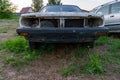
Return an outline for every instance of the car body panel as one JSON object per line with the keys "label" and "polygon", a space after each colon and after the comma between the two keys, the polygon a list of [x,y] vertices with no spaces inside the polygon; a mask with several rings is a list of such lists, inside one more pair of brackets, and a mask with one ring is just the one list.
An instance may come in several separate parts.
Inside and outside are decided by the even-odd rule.
{"label": "car body panel", "polygon": [[[108,14],[103,14],[104,16],[105,23],[105,27],[108,27],[110,30],[110,32],[116,32],[120,31],[120,4],[119,6],[120,2],[119,0],[115,1],[113,1],[105,4],[97,7],[90,12],[93,12],[99,14],[99,10],[104,7],[107,6],[109,6]],[[117,7],[118,6],[119,11],[115,13],[115,7]],[[115,5],[114,7],[112,6]],[[116,6],[116,4],[117,4],[117,5]]]}
{"label": "car body panel", "polygon": [[21,29],[17,29],[17,32],[19,35],[23,32],[27,32],[28,34],[26,38],[30,41],[35,42],[43,42],[52,43],[50,42],[55,43],[59,43],[57,42],[62,43],[67,43],[72,42],[70,43],[83,42],[90,42],[95,40],[101,35],[96,34],[99,32],[104,32],[106,34],[108,31],[109,30],[104,28],[100,27],[102,28],[93,28],[95,29],[87,28],[65,28],[61,29],[55,28],[49,28],[33,29],[28,29],[30,28],[26,29],[28,28],[24,29],[25,28]]}

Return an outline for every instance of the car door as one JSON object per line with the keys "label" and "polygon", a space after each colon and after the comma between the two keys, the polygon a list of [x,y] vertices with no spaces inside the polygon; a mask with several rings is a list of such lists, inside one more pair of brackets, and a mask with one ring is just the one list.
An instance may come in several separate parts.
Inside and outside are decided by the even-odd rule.
{"label": "car door", "polygon": [[108,24],[112,24],[110,25],[114,24],[112,25],[116,24],[120,24],[120,2],[116,2],[118,3],[111,4],[111,8],[110,11]]}
{"label": "car door", "polygon": [[112,30],[120,30],[120,2],[116,2],[118,3],[114,3],[110,5],[110,14],[106,17],[108,17],[108,20],[106,24],[105,25],[109,27],[107,28],[110,28]]}
{"label": "car door", "polygon": [[105,15],[104,16],[105,24],[107,24],[109,20],[109,14],[110,10],[109,12],[110,8],[110,5],[106,5],[104,6],[100,6],[102,7],[98,9],[96,13],[99,14]]}

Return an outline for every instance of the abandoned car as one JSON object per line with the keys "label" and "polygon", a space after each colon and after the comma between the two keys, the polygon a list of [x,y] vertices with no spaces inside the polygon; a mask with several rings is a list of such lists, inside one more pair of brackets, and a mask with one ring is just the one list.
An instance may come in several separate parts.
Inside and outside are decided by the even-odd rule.
{"label": "abandoned car", "polygon": [[29,42],[29,46],[31,49],[35,48],[36,44],[39,43],[82,43],[89,44],[90,47],[93,47],[94,43],[94,42],[99,36],[106,35],[108,31],[108,29],[104,27],[104,23],[103,16],[95,14],[88,13],[83,11],[83,10],[76,6],[72,5],[54,5],[52,6],[46,6],[42,8],[39,12],[35,13],[30,13],[21,15],[20,22],[20,28],[16,30],[18,34],[25,37]]}
{"label": "abandoned car", "polygon": [[114,0],[116,1],[109,2],[105,4],[99,6],[95,8],[90,12],[93,12],[99,14],[104,15],[105,23],[105,27],[109,28],[109,33],[118,33],[119,35],[120,31],[120,1],[118,0]]}

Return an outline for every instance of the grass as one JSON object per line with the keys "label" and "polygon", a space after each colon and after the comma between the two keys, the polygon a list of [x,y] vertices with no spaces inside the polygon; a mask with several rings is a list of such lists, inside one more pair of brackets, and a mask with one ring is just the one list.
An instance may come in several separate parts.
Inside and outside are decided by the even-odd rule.
{"label": "grass", "polygon": [[75,73],[75,72],[80,70],[80,66],[76,65],[78,64],[80,64],[75,62],[77,61],[77,62],[80,62],[78,61],[77,60],[77,58],[78,58],[82,57],[80,58],[84,57],[89,50],[88,49],[84,47],[84,48],[79,47],[81,46],[77,46],[77,48],[74,53],[71,54],[71,61],[70,65],[69,65],[66,67],[61,69],[60,71],[62,75],[66,77],[71,75]]}
{"label": "grass", "polygon": [[[102,56],[103,62],[111,64],[118,64],[116,65],[120,66],[120,51],[119,53],[120,49],[120,40],[118,39],[110,38],[106,37],[105,41],[106,40],[104,43],[105,45],[105,43],[111,46],[109,48],[107,52],[108,53],[106,53]],[[100,44],[98,41],[97,44]],[[105,37],[104,36],[104,38],[105,38]],[[108,39],[108,40],[107,41],[107,39]]]}
{"label": "grass", "polygon": [[66,67],[61,69],[60,71],[62,75],[66,77],[71,75],[76,72],[77,68],[75,61],[76,60],[76,56],[72,55],[71,56],[71,61],[70,65],[69,65]]}
{"label": "grass", "polygon": [[[87,48],[79,48],[81,47],[76,48],[75,52],[71,56],[71,62],[68,66],[64,68],[64,67],[60,69],[60,73],[64,76],[69,76],[76,72],[77,71],[84,73],[95,74],[100,74],[104,73],[106,68],[104,64],[111,64],[120,67],[120,40],[108,37],[101,37],[96,41],[96,45],[98,46],[106,44],[109,45],[109,48],[105,54],[99,55],[98,53],[94,54],[90,54],[89,49]],[[1,44],[0,45],[0,50],[6,50],[4,51],[12,52],[12,54],[11,56],[7,55],[3,55],[2,58],[8,63],[14,66],[20,66],[25,64],[32,60],[39,58],[45,53],[49,53],[54,51],[55,47],[53,45],[49,45],[47,44],[43,45],[37,50],[32,51],[32,52],[29,50],[28,43],[23,37],[19,37],[17,38],[12,40],[8,40]],[[83,60],[82,66],[81,65],[77,66],[79,65],[77,64],[81,64],[81,61],[77,61],[79,57],[84,59],[85,56],[86,57],[88,58],[85,60]],[[114,69],[119,72],[120,69],[118,68]],[[81,70],[81,66],[82,68],[82,72]],[[85,55],[88,54],[88,56]]]}
{"label": "grass", "polygon": [[87,73],[91,73],[89,74],[93,73],[96,74],[100,74],[104,72],[106,70],[104,68],[101,60],[99,54],[89,54],[89,60],[85,67],[86,67],[85,72]]}
{"label": "grass", "polygon": [[84,57],[88,51],[88,49],[84,47],[85,48],[82,48],[78,47],[75,52],[72,56],[75,57]]}
{"label": "grass", "polygon": [[10,28],[10,26],[5,26],[1,28],[0,29],[0,33],[7,33]]}
{"label": "grass", "polygon": [[76,66],[72,65],[67,66],[66,68],[62,68],[60,71],[61,74],[66,77],[71,75],[75,72],[76,68]]}
{"label": "grass", "polygon": [[[107,37],[102,37],[95,43],[97,44],[102,45],[106,44],[110,46],[106,53],[105,54],[101,56],[101,59],[103,63],[111,65],[111,64],[115,66],[119,66],[120,68],[120,40],[118,39]],[[105,40],[105,41],[104,42],[104,40]],[[103,44],[101,44],[101,43],[102,43]]]}
{"label": "grass", "polygon": [[15,16],[14,14],[11,18],[5,19],[0,19],[0,22],[9,21],[13,21],[11,20],[18,21],[20,17],[21,16]]}
{"label": "grass", "polygon": [[[81,73],[87,73],[97,75],[104,73],[105,73],[106,69],[105,64],[111,65],[112,63],[112,65],[120,67],[120,51],[119,53],[120,49],[120,40],[118,39],[117,39],[110,37],[102,36],[104,37],[101,37],[95,42],[96,46],[107,45],[109,45],[109,47],[106,54],[105,52],[103,55],[98,55],[101,53],[92,54],[88,51],[92,51],[86,48],[80,48],[78,47],[75,52],[75,53],[71,55],[71,64],[66,67],[61,69],[61,71],[60,71],[63,76],[69,76],[76,72],[77,71]],[[88,55],[88,59],[84,60],[82,64],[83,65],[81,65],[76,66],[78,65],[76,64],[81,64],[81,60],[80,63],[78,63],[80,61],[77,61],[77,63],[76,62],[76,61],[80,56],[80,58],[85,57],[86,57],[86,53],[90,53]],[[115,68],[114,70],[118,72],[120,72],[120,68]]]}
{"label": "grass", "polygon": [[18,37],[18,38],[10,40],[5,41],[4,43],[0,44],[0,50],[4,50],[8,52],[12,52],[11,56],[8,56],[11,54],[5,55],[2,56],[2,57],[4,60],[5,61],[13,66],[19,66],[26,63],[30,61],[38,58],[42,56],[44,54],[42,53],[47,53],[53,51],[54,49],[55,48],[49,45],[44,45],[40,47],[40,49],[32,51],[30,51],[27,40],[26,40],[22,37]]}
{"label": "grass", "polygon": [[27,40],[23,37],[17,37],[16,39],[8,40],[1,44],[0,43],[0,47],[1,45],[0,50],[4,50],[3,49],[9,52],[12,52],[12,56],[4,55],[2,57],[4,60],[5,61],[13,66],[20,66],[25,64],[32,60],[39,58],[44,54],[46,53],[50,53],[51,52],[55,50],[53,49],[55,49],[53,45],[49,45],[45,44],[41,46],[40,47],[38,50],[33,50],[32,52],[29,48]]}
{"label": "grass", "polygon": [[99,46],[100,45],[109,44],[107,45],[112,44],[113,39],[106,36],[102,36],[104,37],[101,37],[94,43]]}
{"label": "grass", "polygon": [[15,53],[20,53],[26,51],[28,48],[28,43],[23,37],[19,37],[13,40],[8,40],[4,42],[4,47],[5,49]]}

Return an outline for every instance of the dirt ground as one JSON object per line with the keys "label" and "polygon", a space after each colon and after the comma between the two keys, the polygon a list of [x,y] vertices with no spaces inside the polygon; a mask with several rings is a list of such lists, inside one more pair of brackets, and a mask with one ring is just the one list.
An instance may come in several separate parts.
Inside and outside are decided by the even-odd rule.
{"label": "dirt ground", "polygon": [[[60,74],[60,69],[63,67],[67,66],[71,61],[71,55],[74,50],[68,49],[70,50],[66,53],[65,49],[64,48],[60,48],[60,49],[55,51],[55,52],[48,54],[40,58],[29,62],[29,64],[24,66],[20,66],[24,68],[19,69],[21,70],[15,68],[10,65],[5,63],[0,56],[0,80],[120,80],[120,73],[114,73],[112,70],[113,67],[114,69],[114,66],[110,65],[112,67],[109,67],[110,72],[99,76],[95,76],[91,74],[87,75],[88,74],[83,74],[79,72],[77,72],[71,76],[65,77]],[[0,22],[0,27],[6,26],[7,25],[11,25],[11,27],[8,31],[7,33],[0,33],[0,42],[3,42],[8,39],[16,38],[15,31],[18,26],[19,26],[18,21],[8,21],[4,22]],[[109,46],[108,45],[104,45],[102,46],[95,46],[92,50],[93,53],[97,52],[101,53],[101,55],[105,53],[107,50]],[[84,61],[85,59],[87,55],[84,57],[82,57],[77,60],[80,61],[82,64],[83,59]],[[0,55],[5,54],[10,54],[9,52],[1,51],[0,50]]]}

